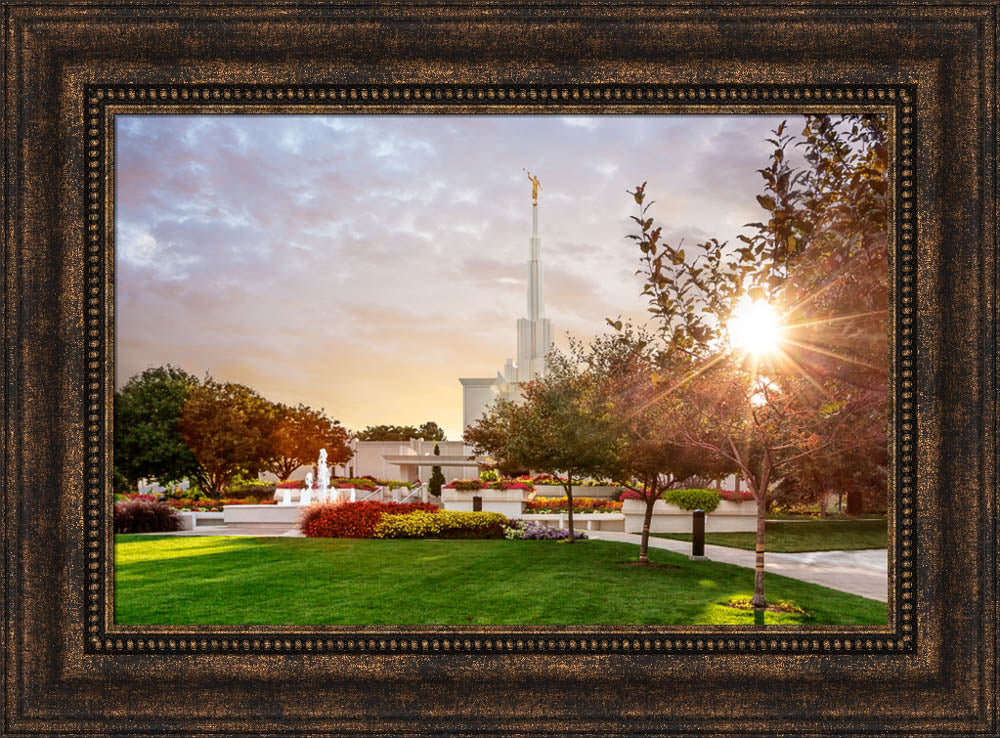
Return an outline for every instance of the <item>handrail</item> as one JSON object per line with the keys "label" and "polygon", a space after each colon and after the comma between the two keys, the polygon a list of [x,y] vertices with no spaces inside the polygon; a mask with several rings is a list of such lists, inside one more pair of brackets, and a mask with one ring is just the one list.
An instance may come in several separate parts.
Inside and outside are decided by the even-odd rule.
{"label": "handrail", "polygon": [[405,497],[401,498],[400,503],[405,502],[415,495],[419,495],[423,488],[423,485],[419,485],[419,486],[412,488],[408,494]]}

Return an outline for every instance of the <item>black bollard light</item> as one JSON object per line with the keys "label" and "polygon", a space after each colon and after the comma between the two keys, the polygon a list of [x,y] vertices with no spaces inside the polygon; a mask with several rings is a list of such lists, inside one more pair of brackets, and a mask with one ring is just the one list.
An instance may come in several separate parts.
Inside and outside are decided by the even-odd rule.
{"label": "black bollard light", "polygon": [[693,513],[692,548],[692,552],[690,556],[690,560],[703,560],[706,558],[704,549],[705,521],[705,512],[700,509],[696,509]]}
{"label": "black bollard light", "polygon": [[473,511],[478,512],[482,511],[482,496],[475,496],[472,498],[473,504]]}

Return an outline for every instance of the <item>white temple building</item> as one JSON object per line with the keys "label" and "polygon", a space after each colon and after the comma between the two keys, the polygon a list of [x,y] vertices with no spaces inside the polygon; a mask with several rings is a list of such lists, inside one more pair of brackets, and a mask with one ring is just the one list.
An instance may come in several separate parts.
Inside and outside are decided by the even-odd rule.
{"label": "white temple building", "polygon": [[517,320],[517,344],[516,361],[508,358],[502,372],[498,371],[495,377],[477,378],[459,378],[463,388],[463,429],[475,423],[487,408],[499,397],[516,402],[522,400],[520,385],[545,374],[546,356],[552,346],[551,322],[544,314],[543,285],[543,267],[541,259],[541,243],[538,231],[538,210],[537,197],[538,181],[529,174],[533,184],[532,229],[529,241],[527,306],[526,316]]}

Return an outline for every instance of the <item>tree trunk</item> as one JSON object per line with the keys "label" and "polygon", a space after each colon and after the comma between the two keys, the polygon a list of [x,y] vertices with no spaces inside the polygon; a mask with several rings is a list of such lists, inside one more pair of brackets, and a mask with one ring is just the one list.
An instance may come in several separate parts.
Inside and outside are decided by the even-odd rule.
{"label": "tree trunk", "polygon": [[769,453],[765,451],[761,469],[761,473],[755,492],[757,509],[756,532],[754,594],[750,604],[757,610],[763,610],[766,606],[764,576],[765,528],[767,497],[767,492],[770,470],[770,464]]}
{"label": "tree trunk", "polygon": [[851,516],[856,516],[864,513],[864,497],[861,491],[855,490],[847,492],[847,514]]}
{"label": "tree trunk", "polygon": [[648,486],[645,491],[646,502],[639,554],[639,561],[643,564],[648,564],[648,543],[654,506],[657,498],[657,494],[651,494]]}
{"label": "tree trunk", "polygon": [[572,477],[568,473],[567,478],[567,483],[565,487],[567,495],[568,509],[568,520],[569,542],[575,542],[575,535],[573,511],[572,482]]}

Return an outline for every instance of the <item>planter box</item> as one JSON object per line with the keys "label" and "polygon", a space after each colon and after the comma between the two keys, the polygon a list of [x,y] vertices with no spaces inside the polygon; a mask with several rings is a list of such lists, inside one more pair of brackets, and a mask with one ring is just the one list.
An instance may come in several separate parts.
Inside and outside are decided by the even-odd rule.
{"label": "planter box", "polygon": [[220,525],[224,524],[224,512],[179,511],[181,523],[180,530],[192,530],[197,527],[201,527],[213,525]]}
{"label": "planter box", "polygon": [[[574,499],[578,498],[587,497],[603,499],[612,499],[616,493],[621,491],[621,487],[603,486],[583,486],[574,484],[573,489],[573,493]],[[535,497],[561,497],[565,496],[565,491],[562,486],[554,485],[535,485]]]}
{"label": "planter box", "polygon": [[[756,505],[754,501],[747,501],[740,503],[722,500],[716,510],[705,515],[705,532],[751,532],[756,530]],[[655,533],[690,533],[692,529],[692,512],[685,510],[661,500],[656,500],[654,507],[650,530]],[[645,503],[640,500],[624,500],[622,511],[625,517],[625,532],[638,533],[642,530],[645,508]]]}
{"label": "planter box", "polygon": [[225,505],[223,508],[224,524],[266,524],[295,526],[301,507],[297,505],[262,505],[247,504],[245,505]]}
{"label": "planter box", "polygon": [[453,489],[442,489],[441,502],[445,510],[468,511],[473,511],[473,497],[482,497],[482,512],[498,512],[510,518],[520,517],[526,497],[525,491],[520,489],[502,490],[487,489],[476,491],[461,491]]}
{"label": "planter box", "polygon": [[[582,513],[574,515],[574,530],[598,531],[596,530],[624,532],[625,528],[625,515],[620,513]],[[534,521],[554,528],[563,529],[568,528],[568,515],[563,513],[546,513],[542,514],[524,514],[519,517],[526,521]]]}

